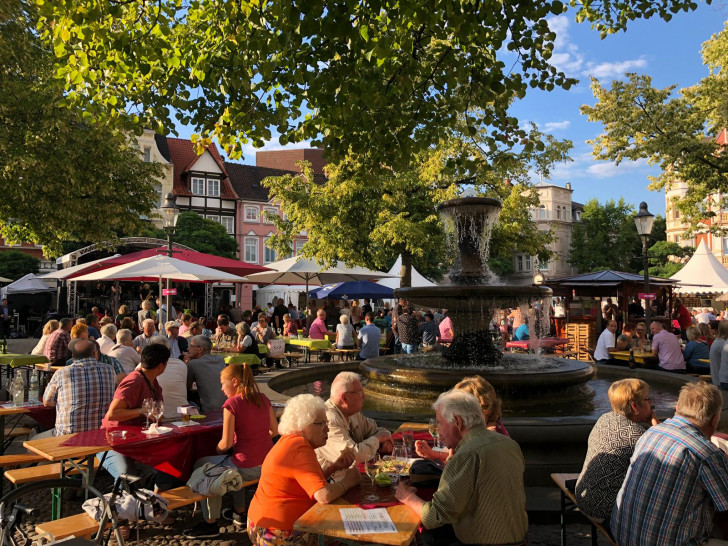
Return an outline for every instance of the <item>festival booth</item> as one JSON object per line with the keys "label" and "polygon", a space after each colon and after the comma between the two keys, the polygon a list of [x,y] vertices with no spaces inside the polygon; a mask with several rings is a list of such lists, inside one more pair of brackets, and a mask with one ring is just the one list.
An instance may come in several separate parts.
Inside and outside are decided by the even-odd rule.
{"label": "festival booth", "polygon": [[[565,299],[565,317],[560,324],[555,325],[557,337],[566,337],[570,339],[569,350],[578,353],[579,360],[589,360],[588,349],[595,347],[598,334],[603,330],[601,306],[601,298],[610,297],[619,310],[618,321],[623,324],[640,322],[641,317],[629,315],[628,308],[630,298],[638,298],[644,291],[644,276],[639,274],[608,270],[555,279],[549,279],[545,284],[553,290],[553,295]],[[673,288],[679,283],[675,280],[656,277],[649,277],[650,293],[656,295],[652,302],[658,307],[658,312],[652,315],[652,319],[661,321],[668,330],[672,330],[671,321],[668,317],[671,309]]]}
{"label": "festival booth", "polygon": [[[378,284],[394,289],[400,287],[400,273],[402,265],[402,258],[400,254],[391,269],[389,270],[389,278],[377,280]],[[412,265],[411,270],[411,287],[428,287],[435,286],[436,284],[424,277]]]}
{"label": "festival booth", "polygon": [[728,271],[709,249],[706,242],[702,240],[693,255],[680,271],[670,278],[680,284],[674,291],[680,295],[683,305],[689,308],[696,307],[704,308],[709,307],[716,307],[713,302],[724,302],[726,298],[720,295],[728,294]]}

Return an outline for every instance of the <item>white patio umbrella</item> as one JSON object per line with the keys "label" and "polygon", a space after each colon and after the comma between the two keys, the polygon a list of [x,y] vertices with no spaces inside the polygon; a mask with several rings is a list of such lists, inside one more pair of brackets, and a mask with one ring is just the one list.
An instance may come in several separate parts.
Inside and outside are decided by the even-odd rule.
{"label": "white patio umbrella", "polygon": [[120,256],[118,253],[112,256],[103,258],[89,262],[72,266],[39,276],[39,278],[48,279],[64,280],[68,277],[79,273],[88,269],[90,270],[95,268],[97,264],[99,264],[107,260]]}
{"label": "white patio umbrella", "polygon": [[371,270],[361,267],[348,268],[344,263],[339,261],[334,267],[324,268],[314,260],[298,257],[294,257],[264,265],[272,271],[269,271],[247,275],[248,282],[259,284],[306,284],[306,297],[308,301],[309,285],[318,285],[356,280],[369,280],[393,277],[388,273]]}
{"label": "white patio umbrella", "polygon": [[93,272],[74,278],[75,281],[87,281],[123,279],[130,279],[146,281],[153,281],[159,279],[168,279],[180,281],[195,281],[202,282],[207,281],[230,282],[249,282],[246,278],[164,255],[157,255],[107,269]]}

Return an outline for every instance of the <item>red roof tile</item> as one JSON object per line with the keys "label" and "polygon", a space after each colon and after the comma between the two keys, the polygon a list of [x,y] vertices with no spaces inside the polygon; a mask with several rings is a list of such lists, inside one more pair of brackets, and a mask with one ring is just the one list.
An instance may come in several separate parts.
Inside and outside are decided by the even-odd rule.
{"label": "red roof tile", "polygon": [[724,146],[728,145],[728,129],[723,129],[718,136],[717,140],[716,141],[718,145]]}
{"label": "red roof tile", "polygon": [[[173,164],[173,193],[177,196],[188,196],[192,195],[188,175],[190,170],[200,158],[195,151],[193,143],[189,140],[167,137],[166,139],[169,151],[170,159]],[[224,163],[214,143],[212,143],[207,149],[222,171],[223,175],[221,186],[221,193],[220,197],[224,199],[237,199],[238,197],[232,188]]]}

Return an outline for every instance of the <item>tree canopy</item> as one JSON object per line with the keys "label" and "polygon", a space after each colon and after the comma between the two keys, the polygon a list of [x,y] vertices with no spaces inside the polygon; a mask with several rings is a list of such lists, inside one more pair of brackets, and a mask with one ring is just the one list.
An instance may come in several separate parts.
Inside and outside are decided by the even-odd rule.
{"label": "tree canopy", "polygon": [[[201,252],[233,259],[237,259],[238,246],[234,237],[227,233],[226,228],[219,223],[206,218],[195,212],[187,211],[179,214],[176,230],[172,240],[176,243],[184,245]],[[167,239],[167,235],[165,231],[152,226],[143,231],[141,235],[151,237]]]}
{"label": "tree canopy", "polygon": [[37,273],[40,264],[40,260],[28,254],[18,250],[10,250],[0,253],[0,277],[4,277],[16,280],[29,273]]}
{"label": "tree canopy", "polygon": [[604,132],[591,142],[597,159],[617,161],[647,159],[650,164],[659,166],[663,173],[651,179],[650,190],[666,190],[681,182],[687,185],[687,193],[675,203],[682,217],[694,230],[704,219],[713,217],[728,205],[728,156],[725,152],[725,142],[721,144],[715,139],[728,125],[728,24],[726,28],[703,44],[702,55],[710,74],[692,86],[678,90],[675,85],[660,89],[653,86],[651,78],[646,75],[629,74],[627,81],[614,81],[608,89],[594,79],[591,88],[598,102],[593,106],[583,105],[581,110],[590,120],[603,123]]}
{"label": "tree canopy", "polygon": [[[215,137],[232,159],[239,157],[246,142],[258,147],[276,136],[281,144],[310,140],[326,149],[330,161],[337,162],[352,154],[359,154],[357,161],[403,169],[414,155],[431,147],[465,115],[470,134],[486,127],[484,146],[495,147],[501,143],[530,145],[517,119],[507,113],[512,101],[525,96],[528,89],[567,89],[575,83],[551,63],[556,35],[548,26],[548,17],[564,13],[569,8],[561,0],[529,0],[517,2],[378,0],[367,2],[329,2],[321,0],[298,2],[261,1],[101,0],[36,0],[43,14],[39,27],[42,36],[51,42],[57,58],[57,74],[67,86],[69,102],[82,105],[89,119],[127,128],[149,126],[163,132],[179,124],[195,128],[201,145]],[[692,0],[611,0],[604,2],[570,1],[577,21],[588,21],[603,35],[627,29],[628,21],[656,16],[669,20],[673,13],[698,7]]]}
{"label": "tree canopy", "polygon": [[149,213],[157,198],[150,181],[160,173],[157,165],[143,162],[140,152],[123,136],[102,125],[92,123],[77,105],[69,109],[65,102],[63,82],[53,78],[53,60],[51,52],[44,47],[34,29],[38,19],[34,5],[22,0],[0,0],[0,96],[0,185],[2,192],[0,203],[0,236],[11,242],[28,241],[44,245],[44,254],[51,256],[60,254],[62,241],[71,239],[98,242],[116,239],[117,231],[132,230],[140,226],[140,216]]}
{"label": "tree canopy", "polygon": [[654,276],[666,278],[671,277],[681,270],[687,260],[693,255],[695,248],[691,247],[681,247],[678,243],[664,240],[656,242],[648,251],[648,269],[650,276]]}
{"label": "tree canopy", "polygon": [[[583,273],[607,269],[629,272],[637,272],[642,269],[643,257],[643,244],[637,232],[634,220],[635,212],[634,206],[625,202],[623,197],[616,202],[612,199],[602,205],[595,199],[589,200],[585,205],[580,222],[573,223],[573,228],[569,262],[576,267],[579,273]],[[652,236],[653,240],[664,239],[664,218],[656,216]]]}
{"label": "tree canopy", "polygon": [[[471,193],[499,198],[503,204],[499,220],[492,232],[491,263],[497,274],[512,273],[513,251],[518,250],[547,259],[550,251],[545,247],[551,240],[550,232],[538,230],[528,211],[538,205],[538,194],[528,181],[530,169],[547,174],[554,163],[569,160],[568,153],[573,144],[542,134],[534,127],[528,132],[530,140],[541,145],[519,150],[505,149],[493,154],[480,147],[483,141],[479,134],[442,140],[437,147],[421,152],[403,170],[395,170],[383,165],[373,168],[352,155],[337,163],[327,165],[328,179],[324,182],[315,180],[309,166],[304,164],[304,174],[268,178],[263,182],[270,190],[270,197],[280,205],[287,218],[272,217],[279,231],[268,241],[281,255],[291,252],[294,236],[306,230],[308,239],[303,248],[304,255],[329,263],[337,260],[382,269],[391,264],[392,257],[402,254],[403,259],[402,284],[409,286],[410,265],[435,278],[451,260],[446,248],[442,226],[435,208],[439,202],[460,195],[466,186]],[[464,179],[465,173],[475,173]]]}

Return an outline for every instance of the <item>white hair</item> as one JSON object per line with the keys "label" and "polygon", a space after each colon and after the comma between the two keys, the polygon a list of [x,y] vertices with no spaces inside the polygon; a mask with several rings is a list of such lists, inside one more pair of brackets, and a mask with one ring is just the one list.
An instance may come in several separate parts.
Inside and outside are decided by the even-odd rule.
{"label": "white hair", "polygon": [[335,402],[339,401],[342,395],[354,384],[361,381],[359,374],[349,371],[339,372],[332,382],[330,392],[330,398]]}
{"label": "white hair", "polygon": [[322,399],[311,394],[301,394],[289,399],[282,414],[278,428],[279,434],[293,434],[300,433],[309,425],[315,422],[318,416],[326,413],[326,407]]}
{"label": "white hair", "polygon": [[149,317],[142,322],[142,327],[143,327],[150,323],[153,325],[155,325],[155,321]]}
{"label": "white hair", "polygon": [[443,418],[450,423],[454,422],[456,416],[460,416],[463,422],[464,427],[469,429],[479,424],[485,424],[483,412],[479,401],[475,396],[465,391],[453,389],[440,394],[438,398],[432,407],[435,411],[439,411]]}
{"label": "white hair", "polygon": [[171,349],[171,344],[168,338],[164,336],[159,335],[155,335],[150,338],[149,343],[150,345],[154,344],[156,345],[157,344],[165,346],[167,349]]}
{"label": "white hair", "polygon": [[117,334],[117,330],[116,326],[112,323],[110,323],[105,325],[101,328],[100,333],[105,336],[110,338],[114,338]]}
{"label": "white hair", "polygon": [[118,344],[125,344],[132,340],[132,331],[128,329],[119,329],[116,334],[116,340]]}
{"label": "white hair", "polygon": [[344,314],[340,316],[340,322],[342,325],[346,325],[349,324],[349,317],[346,315]]}

